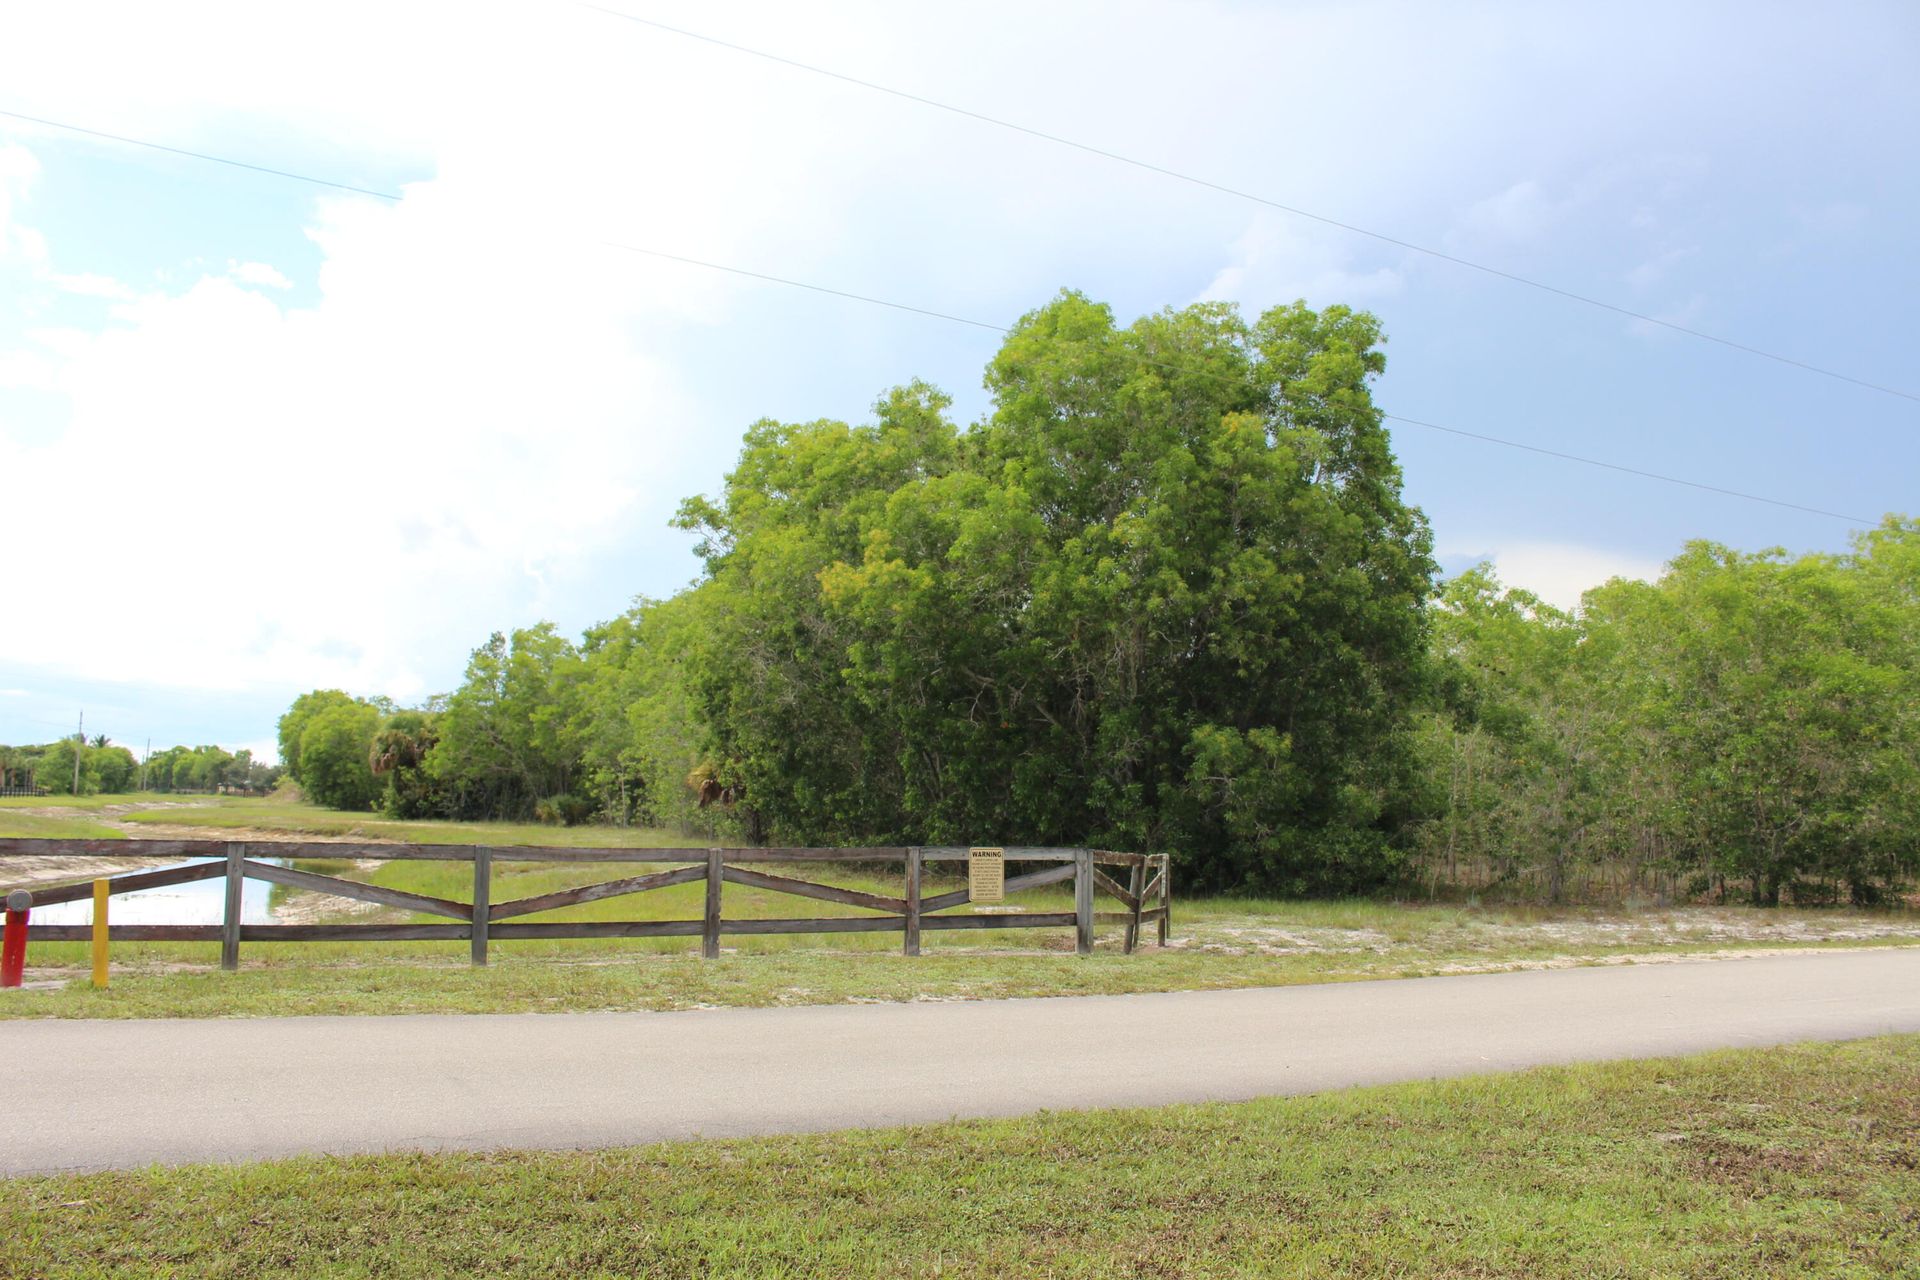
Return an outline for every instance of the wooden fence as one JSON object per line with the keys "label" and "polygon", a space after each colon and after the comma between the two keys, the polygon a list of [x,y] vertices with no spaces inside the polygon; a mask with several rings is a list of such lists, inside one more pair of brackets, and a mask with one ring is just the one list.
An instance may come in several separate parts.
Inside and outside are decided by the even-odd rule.
{"label": "wooden fence", "polygon": [[[927,864],[966,863],[970,852],[962,847],[588,849],[273,841],[149,840],[106,841],[0,838],[0,886],[9,883],[5,859],[25,857],[215,859],[108,877],[110,895],[225,877],[224,921],[217,925],[111,924],[108,938],[117,941],[219,941],[223,968],[236,969],[241,942],[470,940],[472,964],[485,965],[491,939],[700,937],[703,957],[715,958],[725,935],[879,932],[901,932],[907,955],[919,955],[924,932],[956,929],[1073,928],[1079,955],[1091,953],[1096,924],[1121,924],[1125,952],[1134,951],[1144,925],[1155,925],[1159,946],[1168,943],[1171,898],[1169,856],[1074,848],[1006,847],[1005,860],[1039,867],[1004,879],[1005,894],[1072,881],[1075,906],[1071,912],[1000,911],[959,915],[943,914],[972,902],[968,886],[929,896],[921,891]],[[242,924],[243,882],[249,878],[438,917],[458,923]],[[466,861],[472,865],[472,901],[459,902],[261,861],[342,859]],[[706,906],[700,920],[530,921],[520,919],[562,907],[704,881]],[[491,899],[494,863],[646,863],[669,868],[500,903]],[[723,889],[726,883],[863,908],[877,915],[788,918],[725,917]],[[756,864],[857,863],[900,865],[903,885],[900,896],[871,893],[754,869]],[[30,890],[35,907],[91,899],[91,880]],[[29,941],[85,941],[93,937],[91,925],[29,925]],[[1098,893],[1119,901],[1120,911],[1095,911]]]}

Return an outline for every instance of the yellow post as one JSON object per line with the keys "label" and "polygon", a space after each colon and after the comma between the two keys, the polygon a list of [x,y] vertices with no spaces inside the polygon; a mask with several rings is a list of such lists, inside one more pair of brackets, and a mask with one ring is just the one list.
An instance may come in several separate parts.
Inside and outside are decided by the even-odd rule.
{"label": "yellow post", "polygon": [[92,970],[92,985],[97,988],[107,988],[109,976],[109,940],[108,907],[111,883],[106,879],[95,879],[93,883],[93,912],[91,946]]}

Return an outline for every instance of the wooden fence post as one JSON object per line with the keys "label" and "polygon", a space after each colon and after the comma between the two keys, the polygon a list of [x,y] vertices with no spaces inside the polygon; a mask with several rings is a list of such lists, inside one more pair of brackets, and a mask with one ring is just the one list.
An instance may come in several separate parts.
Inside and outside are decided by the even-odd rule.
{"label": "wooden fence post", "polygon": [[1162,909],[1157,924],[1157,945],[1164,948],[1168,945],[1170,937],[1171,909],[1171,875],[1170,854],[1164,854],[1160,856],[1161,862],[1161,884],[1160,905]]}
{"label": "wooden fence post", "polygon": [[908,849],[906,865],[904,936],[904,953],[909,956],[918,956],[921,952],[922,853],[921,847],[912,847]]}
{"label": "wooden fence post", "polygon": [[705,908],[702,938],[702,958],[713,959],[719,957],[722,905],[723,865],[722,850],[711,847],[708,851],[705,887]]}
{"label": "wooden fence post", "polygon": [[1093,947],[1093,900],[1094,894],[1092,850],[1084,848],[1075,851],[1075,873],[1076,953],[1081,956],[1090,955]]}
{"label": "wooden fence post", "polygon": [[92,985],[96,988],[106,988],[109,984],[110,937],[109,908],[111,885],[107,878],[96,878],[93,882],[93,906],[91,950]]}
{"label": "wooden fence post", "polygon": [[475,846],[473,850],[473,881],[470,961],[472,965],[484,967],[488,964],[488,953],[490,912],[491,848]]}
{"label": "wooden fence post", "polygon": [[1138,943],[1143,905],[1142,899],[1146,885],[1147,859],[1143,857],[1130,868],[1128,890],[1133,900],[1130,910],[1130,918],[1125,927],[1123,952],[1130,955],[1134,952]]}
{"label": "wooden fence post", "polygon": [[244,860],[245,845],[241,843],[230,843],[226,845],[225,894],[225,905],[222,929],[221,954],[221,969],[228,971],[237,971],[239,960],[240,935],[245,877]]}

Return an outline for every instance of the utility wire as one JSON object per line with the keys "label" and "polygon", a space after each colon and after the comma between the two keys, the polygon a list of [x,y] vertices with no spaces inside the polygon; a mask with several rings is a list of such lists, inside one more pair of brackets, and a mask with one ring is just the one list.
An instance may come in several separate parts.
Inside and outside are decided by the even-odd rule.
{"label": "utility wire", "polygon": [[[1380,416],[1394,422],[1685,487],[1830,518],[1855,525],[1873,526],[1877,521],[1587,457],[1382,411]],[[1012,334],[1011,327],[870,296],[613,241],[601,241],[606,246],[636,254],[843,298],[1003,334]],[[1137,362],[1173,372],[1229,381],[1226,377],[1203,370],[1155,360],[1129,352],[1115,352]]]}
{"label": "utility wire", "polygon": [[399,194],[365,188],[344,183],[172,146],[6,110],[0,110],[0,116],[111,141],[298,181],[324,187],[396,201],[402,198]]}
{"label": "utility wire", "polygon": [[[1826,517],[1861,526],[1871,526],[1877,521],[1591,458],[1490,435],[1383,412],[1382,418],[1416,427],[1689,488]],[[1002,334],[1012,333],[1011,327],[886,299],[621,242],[601,240],[603,246],[648,257],[831,296]],[[253,164],[0,109],[0,115],[117,142],[392,201],[403,198],[398,193],[362,188],[290,171]],[[1121,353],[1140,362],[1179,372],[1213,376],[1203,371],[1162,363],[1128,353]]]}
{"label": "utility wire", "polygon": [[1883,385],[1691,327],[1437,249],[1314,212],[1224,184],[1050,132],[823,67],[584,0],[574,0],[580,7],[687,39],[736,52],[997,127],[1253,203],[1625,317],[1839,381],[1919,403],[1919,394]]}

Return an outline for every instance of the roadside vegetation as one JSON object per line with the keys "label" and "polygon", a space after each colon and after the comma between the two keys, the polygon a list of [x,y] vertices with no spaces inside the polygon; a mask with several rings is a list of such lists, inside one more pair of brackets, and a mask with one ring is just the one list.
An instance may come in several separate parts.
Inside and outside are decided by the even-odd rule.
{"label": "roadside vegetation", "polygon": [[[218,972],[216,944],[119,942],[113,946],[113,984],[104,992],[89,987],[86,943],[34,943],[28,952],[31,987],[0,998],[0,1017],[138,1017],[653,1009],[1113,993],[1279,985],[1581,964],[1647,962],[1792,949],[1920,944],[1920,914],[1911,910],[1635,904],[1574,908],[1475,901],[1303,900],[1188,894],[1177,884],[1170,947],[1155,947],[1150,925],[1136,955],[1121,955],[1119,926],[1101,925],[1093,957],[1077,958],[1067,929],[929,933],[921,958],[901,956],[899,935],[729,936],[720,961],[702,961],[693,939],[494,940],[488,969],[471,969],[466,942],[247,943],[239,973]],[[0,802],[0,835],[30,835],[99,823],[104,834],[595,846],[701,845],[706,840],[653,829],[399,820],[328,810],[282,798],[132,796]],[[347,848],[339,858],[302,862],[309,869],[454,900],[469,898],[472,874],[466,863],[357,860]],[[539,864],[499,860],[494,867],[493,898],[502,901],[644,872],[649,864]],[[704,889],[692,884],[546,912],[538,920],[698,919]],[[276,888],[272,902],[279,921],[445,922],[369,904]],[[786,871],[876,893],[899,893],[898,869],[818,864]],[[795,915],[797,899],[729,884],[729,917]],[[1071,910],[1065,886],[1019,894],[1017,909]],[[806,915],[864,914],[856,908],[807,901]],[[959,886],[951,875],[929,873],[927,893]],[[0,861],[0,883],[22,878],[21,864]],[[68,880],[111,868],[61,875],[51,864],[35,873]]]}
{"label": "roadside vegetation", "polygon": [[1907,893],[1920,867],[1920,521],[1891,516],[1840,552],[1800,555],[1690,542],[1655,583],[1615,581],[1593,589],[1575,614],[1501,583],[1485,565],[1439,583],[1425,516],[1404,502],[1390,438],[1369,389],[1385,364],[1378,321],[1346,308],[1189,306],[1119,325],[1108,308],[1069,292],[1021,319],[987,369],[992,411],[963,428],[938,390],[913,382],[882,395],[868,424],[756,422],[719,493],[687,499],[676,523],[700,536],[701,579],[569,639],[547,623],[492,635],[474,651],[459,686],[414,708],[326,689],[300,696],[279,723],[280,756],[314,799],[391,816],[721,825],[738,842],[1083,844],[1173,854],[1186,887],[1269,896],[1459,893],[1553,902],[1654,898],[1868,906]]}
{"label": "roadside vegetation", "polygon": [[[474,650],[456,687],[409,707],[369,692],[316,689],[296,698],[277,724],[279,767],[214,747],[174,748],[142,763],[103,738],[0,749],[0,782],[78,791],[258,789],[285,772],[319,805],[412,824],[453,820],[705,831],[727,844],[1073,844],[1171,854],[1184,889],[1268,897],[1461,895],[1556,903],[1652,899],[1868,907],[1905,898],[1920,869],[1920,520],[1890,514],[1839,552],[1800,555],[1689,542],[1654,583],[1618,580],[1594,588],[1573,613],[1501,583],[1486,565],[1441,580],[1425,515],[1405,502],[1390,434],[1370,392],[1386,361],[1378,319],[1342,306],[1276,305],[1255,316],[1211,302],[1119,322],[1109,307],[1067,291],[1019,320],[985,370],[992,405],[978,423],[955,422],[948,395],[918,381],[885,392],[867,423],[757,421],[718,492],[684,500],[674,523],[698,536],[699,580],[569,638],[547,623],[494,633]],[[435,839],[433,825],[386,829]]]}
{"label": "roadside vegetation", "polygon": [[1524,1072],[1239,1104],[1075,1113],[826,1135],[680,1143],[598,1152],[393,1155],[13,1179],[0,1203],[0,1274],[55,1278],[125,1276],[242,1280],[310,1269],[340,1276],[1085,1277],[1717,1277],[1897,1277],[1920,1269],[1920,1036]]}

